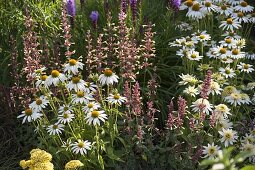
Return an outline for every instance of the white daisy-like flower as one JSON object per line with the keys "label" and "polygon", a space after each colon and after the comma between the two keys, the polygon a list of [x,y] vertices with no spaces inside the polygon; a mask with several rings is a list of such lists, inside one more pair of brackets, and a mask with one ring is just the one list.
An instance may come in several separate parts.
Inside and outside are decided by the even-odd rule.
{"label": "white daisy-like flower", "polygon": [[217,115],[221,116],[221,115],[226,118],[229,116],[227,115],[231,115],[230,110],[227,105],[223,104],[218,104],[220,105],[215,106],[215,110],[213,111],[215,111]]}
{"label": "white daisy-like flower", "polygon": [[63,82],[67,79],[65,75],[56,70],[54,70],[50,73],[52,74],[46,78],[45,82],[47,86],[49,86],[53,84],[53,85],[57,86],[58,83]]}
{"label": "white daisy-like flower", "polygon": [[201,5],[199,3],[195,3],[194,5],[193,3],[193,6],[189,8],[189,10],[186,15],[188,17],[191,19],[196,20],[201,19],[205,17],[205,15],[204,11],[201,10]]}
{"label": "white daisy-like flower", "polygon": [[93,124],[94,126],[99,125],[100,127],[100,120],[103,122],[105,122],[106,118],[107,120],[107,115],[103,112],[105,111],[92,110],[94,111],[89,112],[85,118],[87,120],[86,122],[90,125],[91,125]]}
{"label": "white daisy-like flower", "polygon": [[118,80],[119,77],[113,73],[111,69],[105,69],[104,74],[101,74],[99,77],[99,81],[101,85],[106,85],[104,84],[108,85],[112,85],[115,81],[117,84]]}
{"label": "white daisy-like flower", "polygon": [[187,39],[183,37],[179,39],[177,39],[173,42],[170,42],[169,45],[171,47],[183,47],[185,44],[186,40]]}
{"label": "white daisy-like flower", "polygon": [[89,93],[94,92],[96,92],[97,86],[98,85],[96,85],[92,82],[85,82],[85,92]]}
{"label": "white daisy-like flower", "polygon": [[234,62],[234,61],[231,57],[227,56],[222,58],[221,57],[220,61],[225,64],[230,64]]}
{"label": "white daisy-like flower", "polygon": [[246,90],[253,90],[255,87],[255,82],[249,82],[247,85]]}
{"label": "white daisy-like flower", "polygon": [[83,109],[85,113],[92,112],[90,111],[97,110],[101,107],[99,103],[95,102],[90,102],[86,104]]}
{"label": "white daisy-like flower", "polygon": [[242,143],[241,149],[244,151],[251,152],[255,155],[255,145],[251,143]]}
{"label": "white daisy-like flower", "polygon": [[50,136],[51,135],[57,135],[62,134],[62,131],[64,131],[64,126],[65,125],[56,123],[53,125],[51,125],[46,128],[48,129],[46,129]]}
{"label": "white daisy-like flower", "polygon": [[201,11],[205,12],[203,13],[208,13],[215,12],[217,10],[217,6],[213,4],[211,0],[204,0],[206,1],[202,1],[202,5],[203,3]]}
{"label": "white daisy-like flower", "polygon": [[91,100],[94,100],[94,98],[89,94],[83,91],[79,91],[75,94],[72,94],[72,103],[78,104],[78,103],[82,104],[87,103]]}
{"label": "white daisy-like flower", "polygon": [[194,37],[192,37],[193,42],[194,41],[198,41],[201,42],[208,41],[212,38],[211,37],[210,35],[205,32],[207,31],[204,31],[200,33],[194,35]]}
{"label": "white daisy-like flower", "polygon": [[85,89],[85,81],[80,78],[80,77],[75,76],[71,78],[73,79],[72,80],[66,84],[66,88],[70,91],[74,89],[76,92],[79,91],[84,91]]}
{"label": "white daisy-like flower", "polygon": [[251,23],[255,23],[255,12],[252,13],[247,16],[249,19],[250,24]]}
{"label": "white daisy-like flower", "polygon": [[227,96],[231,95],[233,93],[241,93],[233,86],[226,86],[223,90],[222,96],[224,97]]}
{"label": "white daisy-like flower", "polygon": [[238,137],[237,134],[237,132],[232,130],[233,129],[226,129],[222,128],[222,131],[219,131],[219,133],[221,136],[221,137],[220,141],[225,144],[223,145],[226,147],[228,147],[229,145],[233,145],[234,141],[235,143]]}
{"label": "white daisy-like flower", "polygon": [[61,114],[67,111],[72,112],[73,112],[73,108],[72,105],[68,104],[66,105],[60,106],[58,110],[58,113]]}
{"label": "white daisy-like flower", "polygon": [[183,80],[179,82],[180,85],[184,85],[188,84],[193,85],[199,82],[199,81],[195,76],[187,74],[185,75],[183,74],[178,76]]}
{"label": "white daisy-like flower", "polygon": [[224,77],[228,78],[232,78],[236,75],[234,70],[228,66],[229,67],[224,68],[220,67],[219,70],[219,71]]}
{"label": "white daisy-like flower", "polygon": [[213,55],[212,58],[217,58],[215,59],[221,58],[225,58],[227,56],[228,50],[228,49],[223,47],[223,45],[222,45],[220,46],[219,46],[211,48],[212,54]]}
{"label": "white daisy-like flower", "polygon": [[67,151],[70,149],[72,142],[70,139],[67,139],[66,143],[64,140],[62,146],[60,147],[65,148],[66,152]]}
{"label": "white daisy-like flower", "polygon": [[192,7],[194,2],[191,0],[187,0],[181,4],[179,9],[182,10],[184,10]]}
{"label": "white daisy-like flower", "polygon": [[32,75],[32,79],[33,78],[39,79],[41,76],[42,75],[46,73],[44,72],[46,69],[46,67],[43,67],[39,69],[36,69]]}
{"label": "white daisy-like flower", "polygon": [[84,65],[81,61],[80,63],[80,59],[78,60],[73,59],[69,59],[68,63],[66,64],[65,64],[64,68],[64,72],[68,72],[69,74],[72,73],[75,75],[77,75],[79,73],[79,69],[80,69],[82,70]]}
{"label": "white daisy-like flower", "polygon": [[69,111],[65,111],[64,113],[58,116],[58,122],[60,123],[67,124],[65,123],[70,123],[75,117],[76,116]]}
{"label": "white daisy-like flower", "polygon": [[27,122],[31,122],[41,118],[41,117],[43,114],[37,112],[37,111],[30,109],[32,108],[28,108],[24,111],[21,112],[23,113],[16,118],[23,118],[22,124],[24,124],[27,120]]}
{"label": "white daisy-like flower", "polygon": [[219,42],[222,46],[227,47],[231,49],[232,48],[236,48],[236,40],[232,38],[225,38],[224,40]]}
{"label": "white daisy-like flower", "polygon": [[189,87],[185,88],[183,92],[186,94],[190,95],[190,96],[194,97],[199,94],[198,89],[194,86],[187,86]]}
{"label": "white daisy-like flower", "polygon": [[243,104],[242,103],[242,97],[240,93],[238,92],[234,93],[232,93],[228,96],[225,97],[224,100],[229,103],[235,106]]}
{"label": "white daisy-like flower", "polygon": [[184,47],[180,49],[176,52],[177,57],[178,56],[183,57],[187,57],[188,53],[190,50],[189,48],[185,47]]}
{"label": "white daisy-like flower", "polygon": [[232,7],[226,4],[223,4],[217,8],[217,12],[222,15],[225,15],[227,17],[233,13],[233,11]]}
{"label": "white daisy-like flower", "polygon": [[235,48],[234,50],[233,48],[231,52],[230,50],[228,55],[232,57],[230,58],[236,59],[240,59],[245,57],[245,53],[241,51],[240,50],[240,49]]}
{"label": "white daisy-like flower", "polygon": [[44,86],[45,84],[46,86],[45,82],[48,76],[47,75],[44,75],[40,76],[40,78],[36,81],[35,85],[36,83],[36,88],[39,88]]}
{"label": "white daisy-like flower", "polygon": [[234,19],[231,18],[229,18],[225,21],[221,21],[221,25],[218,27],[221,28],[224,30],[233,31],[236,29],[242,28],[241,27],[240,22],[237,21],[237,19],[232,20]]}
{"label": "white daisy-like flower", "polygon": [[246,133],[245,136],[244,135],[241,141],[243,143],[254,143],[255,141],[255,139],[253,135],[249,134]]}
{"label": "white daisy-like flower", "polygon": [[193,29],[193,28],[190,24],[185,22],[182,22],[176,26],[175,29],[178,30],[185,31],[189,31]]}
{"label": "white daisy-like flower", "polygon": [[203,146],[204,150],[203,148],[203,154],[205,155],[204,158],[208,158],[207,157],[210,159],[214,159],[217,155],[217,154],[220,149],[221,148],[217,145],[214,145],[214,143],[210,144],[208,142],[208,146]]}
{"label": "white daisy-like flower", "polygon": [[209,94],[215,95],[216,94],[221,94],[221,91],[224,90],[220,87],[219,83],[215,82],[216,81],[211,81],[210,87]]}
{"label": "white daisy-like flower", "polygon": [[240,49],[244,48],[246,44],[246,40],[243,38],[239,38],[241,39],[236,39],[236,46],[239,50]]}
{"label": "white daisy-like flower", "polygon": [[226,0],[228,4],[233,5],[231,6],[235,6],[239,4],[240,4],[240,0]]}
{"label": "white daisy-like flower", "polygon": [[198,99],[194,102],[192,102],[191,108],[192,106],[192,111],[197,112],[206,112],[204,113],[209,114],[209,112],[211,112],[213,107],[207,99],[200,98]]}
{"label": "white daisy-like flower", "polygon": [[241,103],[244,104],[250,104],[251,102],[250,98],[246,93],[242,93],[240,94],[241,96]]}
{"label": "white daisy-like flower", "polygon": [[228,129],[233,127],[233,123],[231,122],[230,121],[228,118],[224,118],[223,116],[220,116],[216,115],[218,116],[217,119],[217,124],[216,122],[218,129],[223,129],[221,128]]}
{"label": "white daisy-like flower", "polygon": [[110,94],[108,98],[107,96],[107,101],[111,104],[116,104],[120,105],[126,101],[126,97],[120,96],[120,94]]}
{"label": "white daisy-like flower", "polygon": [[235,10],[239,11],[244,13],[251,12],[253,11],[254,7],[249,5],[247,2],[243,1],[241,1],[240,4],[234,7]]}
{"label": "white daisy-like flower", "polygon": [[253,66],[252,65],[241,62],[237,65],[237,67],[241,72],[250,73],[254,71]]}
{"label": "white daisy-like flower", "polygon": [[89,140],[84,141],[79,139],[78,141],[73,143],[74,144],[69,145],[71,146],[71,151],[72,149],[73,153],[77,154],[80,153],[82,155],[87,154],[87,150],[91,150],[91,142],[87,141]]}
{"label": "white daisy-like flower", "polygon": [[38,98],[29,105],[30,108],[38,112],[39,112],[45,108],[49,102],[45,97],[46,96],[41,96]]}
{"label": "white daisy-like flower", "polygon": [[237,33],[233,31],[227,31],[223,34],[221,35],[227,38],[229,38],[240,39],[241,37],[242,36],[237,35]]}
{"label": "white daisy-like flower", "polygon": [[255,53],[251,52],[246,52],[245,54],[245,58],[252,60],[255,60]]}
{"label": "white daisy-like flower", "polygon": [[236,12],[238,13],[233,13],[231,17],[234,19],[236,19],[238,22],[243,23],[241,22],[248,23],[250,21],[248,16],[247,16],[242,12]]}

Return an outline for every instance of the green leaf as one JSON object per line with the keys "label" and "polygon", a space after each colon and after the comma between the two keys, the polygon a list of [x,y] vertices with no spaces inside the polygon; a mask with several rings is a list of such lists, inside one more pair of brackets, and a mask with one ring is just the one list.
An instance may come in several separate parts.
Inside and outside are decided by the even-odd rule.
{"label": "green leaf", "polygon": [[240,169],[243,170],[255,170],[255,165],[248,165],[242,168]]}
{"label": "green leaf", "polygon": [[124,162],[123,160],[118,157],[118,156],[113,153],[113,148],[112,147],[108,147],[106,148],[107,156],[111,159],[119,161]]}
{"label": "green leaf", "polygon": [[250,152],[243,152],[239,153],[239,154],[235,156],[234,161],[237,162],[243,162],[246,158],[254,155],[254,153]]}
{"label": "green leaf", "polygon": [[104,161],[101,155],[99,155],[98,160],[99,158],[99,162],[101,169],[104,169]]}

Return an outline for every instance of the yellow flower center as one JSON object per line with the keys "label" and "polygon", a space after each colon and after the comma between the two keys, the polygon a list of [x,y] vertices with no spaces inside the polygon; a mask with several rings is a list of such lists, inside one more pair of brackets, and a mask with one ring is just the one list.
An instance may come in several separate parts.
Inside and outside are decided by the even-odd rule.
{"label": "yellow flower center", "polygon": [[26,117],[27,116],[31,116],[32,114],[32,110],[30,109],[26,109],[25,112]]}
{"label": "yellow flower center", "polygon": [[42,75],[41,78],[42,81],[45,81],[47,77],[47,75]]}
{"label": "yellow flower center", "polygon": [[249,67],[249,65],[248,64],[244,64],[243,67],[244,69],[248,69]]}
{"label": "yellow flower center", "polygon": [[233,24],[233,22],[232,18],[229,18],[225,21],[227,21],[227,24]]}
{"label": "yellow flower center", "polygon": [[229,38],[224,41],[229,44],[233,41]]}
{"label": "yellow flower center", "polygon": [[53,129],[57,129],[58,127],[58,125],[53,125]]}
{"label": "yellow flower center", "polygon": [[200,39],[204,39],[205,37],[205,35],[200,35],[200,37],[199,35]]}
{"label": "yellow flower center", "polygon": [[64,113],[63,116],[63,118],[67,119],[68,117],[69,119],[69,114],[68,113]]}
{"label": "yellow flower center", "polygon": [[192,8],[193,11],[199,11],[200,7],[200,5],[201,4],[197,3],[193,5]]}
{"label": "yellow flower center", "polygon": [[238,12],[237,15],[240,19],[241,18],[245,16],[244,15],[242,12]]}
{"label": "yellow flower center", "polygon": [[232,93],[231,96],[236,100],[241,98],[241,96],[240,95],[236,93]]}
{"label": "yellow flower center", "polygon": [[112,76],[113,73],[112,70],[109,69],[105,69],[104,74],[107,78],[108,77]]}
{"label": "yellow flower center", "polygon": [[212,3],[211,5],[211,2],[206,2],[205,5],[207,7],[211,7]]}
{"label": "yellow flower center", "polygon": [[114,99],[116,100],[120,99],[120,97],[117,93],[115,96],[114,94]]}
{"label": "yellow flower center", "polygon": [[88,108],[93,108],[94,104],[93,103],[89,103],[88,106]]}
{"label": "yellow flower center", "polygon": [[239,50],[238,49],[234,49],[233,51],[232,49],[232,54],[234,55],[238,55],[239,54]]}
{"label": "yellow flower center", "polygon": [[69,65],[73,66],[76,65],[77,61],[74,59],[70,59],[69,61]]}
{"label": "yellow flower center", "polygon": [[222,5],[221,8],[222,10],[226,10],[227,8],[227,6],[226,5]]}
{"label": "yellow flower center", "polygon": [[193,1],[192,0],[188,0],[185,2],[186,6],[191,7],[193,5]]}
{"label": "yellow flower center", "polygon": [[57,77],[60,75],[59,71],[55,70],[54,69],[51,73],[52,77],[56,78]]}
{"label": "yellow flower center", "polygon": [[84,143],[83,142],[79,142],[78,145],[79,148],[83,148],[84,147]]}
{"label": "yellow flower center", "polygon": [[229,36],[234,36],[236,34],[233,32],[229,32]]}
{"label": "yellow flower center", "polygon": [[63,110],[66,111],[69,109],[66,105]]}
{"label": "yellow flower center", "polygon": [[84,92],[82,91],[78,91],[77,93],[77,97],[81,98],[84,97]]}
{"label": "yellow flower center", "polygon": [[208,151],[209,154],[214,154],[216,150],[214,149],[216,148],[210,148]]}
{"label": "yellow flower center", "polygon": [[243,1],[239,4],[243,7],[245,7],[249,4],[247,2]]}
{"label": "yellow flower center", "polygon": [[72,82],[75,84],[79,83],[80,79],[79,77],[72,77]]}
{"label": "yellow flower center", "polygon": [[225,69],[225,73],[228,74],[230,74],[231,73],[229,69]]}
{"label": "yellow flower center", "polygon": [[90,87],[90,82],[86,82],[86,86],[89,87]]}
{"label": "yellow flower center", "polygon": [[221,54],[225,54],[227,52],[225,48],[221,48],[220,51]]}
{"label": "yellow flower center", "polygon": [[253,17],[255,17],[255,12],[250,15]]}
{"label": "yellow flower center", "polygon": [[200,119],[200,115],[197,113],[195,114],[194,115],[194,119],[199,120]]}
{"label": "yellow flower center", "polygon": [[197,58],[197,55],[196,54],[192,54],[191,57],[192,58]]}
{"label": "yellow flower center", "polygon": [[230,133],[226,133],[225,136],[226,139],[231,139],[232,138],[232,134]]}
{"label": "yellow flower center", "polygon": [[36,102],[37,105],[41,105],[42,104],[42,100],[41,99],[37,99]]}
{"label": "yellow flower center", "polygon": [[99,115],[100,114],[99,111],[94,110],[95,111],[92,111],[91,115],[93,116],[91,117],[97,118]]}

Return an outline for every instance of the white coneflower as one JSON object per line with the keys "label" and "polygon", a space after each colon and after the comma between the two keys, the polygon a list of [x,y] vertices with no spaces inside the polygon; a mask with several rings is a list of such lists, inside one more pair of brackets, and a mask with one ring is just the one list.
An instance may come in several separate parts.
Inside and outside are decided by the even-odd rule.
{"label": "white coneflower", "polygon": [[90,111],[97,110],[101,107],[99,103],[95,102],[90,102],[86,104],[83,109],[85,113],[92,112]]}
{"label": "white coneflower", "polygon": [[191,108],[192,106],[192,111],[197,112],[206,112],[204,113],[209,114],[209,112],[211,112],[213,107],[207,99],[200,98],[198,99],[194,102],[192,102]]}
{"label": "white coneflower", "polygon": [[205,12],[203,13],[208,13],[215,12],[217,10],[217,6],[213,4],[211,0],[204,0],[206,1],[202,1],[202,5],[203,3],[201,11]]}
{"label": "white coneflower", "polygon": [[247,134],[246,132],[245,137],[244,135],[241,141],[243,143],[254,143],[255,141],[255,139],[253,135],[251,134]]}
{"label": "white coneflower", "polygon": [[91,125],[93,124],[94,126],[99,125],[100,127],[100,120],[103,122],[105,122],[106,118],[107,120],[107,115],[103,112],[105,111],[92,110],[94,111],[89,112],[85,118],[87,120],[86,122],[90,125]]}
{"label": "white coneflower", "polygon": [[180,85],[184,85],[189,84],[193,85],[199,82],[199,81],[195,76],[187,74],[185,75],[183,74],[178,76],[183,80],[179,82]]}
{"label": "white coneflower", "polygon": [[202,59],[203,57],[204,56],[200,56],[199,53],[199,52],[192,50],[187,53],[187,57],[189,60],[193,60],[198,61]]}
{"label": "white coneflower", "polygon": [[45,82],[48,76],[47,75],[44,75],[40,76],[40,78],[35,82],[37,83],[35,83],[37,88],[43,87],[45,84],[46,86]]}
{"label": "white coneflower", "polygon": [[192,7],[194,3],[192,0],[187,0],[181,4],[179,9],[182,10],[184,10]]}
{"label": "white coneflower", "polygon": [[63,82],[67,79],[65,75],[56,70],[54,70],[50,73],[52,74],[46,78],[45,82],[47,86],[50,86],[52,84],[56,86],[57,86],[58,83]]}
{"label": "white coneflower", "polygon": [[233,8],[237,11],[244,12],[242,13],[252,12],[254,8],[254,7],[249,5],[247,2],[243,1],[241,1],[239,5],[238,5]]}
{"label": "white coneflower", "polygon": [[226,129],[222,128],[222,131],[219,131],[219,133],[221,136],[221,137],[220,141],[225,144],[223,145],[226,147],[228,147],[229,145],[233,145],[234,141],[235,143],[238,137],[237,134],[237,132],[232,130],[233,129]]}
{"label": "white coneflower", "polygon": [[232,38],[225,38],[224,40],[219,42],[222,46],[227,47],[231,49],[231,48],[235,48],[236,46],[236,40]]}
{"label": "white coneflower", "polygon": [[242,28],[241,27],[241,26],[239,22],[238,23],[237,19],[233,20],[232,18],[228,18],[226,21],[222,21],[220,26],[218,27],[221,28],[224,30],[233,31],[236,29]]}
{"label": "white coneflower", "polygon": [[243,23],[241,22],[248,23],[249,22],[249,18],[242,12],[236,12],[238,13],[233,13],[231,17],[234,19],[236,19],[238,22]]}
{"label": "white coneflower", "polygon": [[175,29],[178,30],[185,31],[189,31],[193,29],[193,28],[190,24],[185,22],[182,22],[176,26]]}
{"label": "white coneflower", "polygon": [[96,85],[92,82],[85,82],[85,92],[89,93],[94,92],[96,92],[97,86],[98,85]]}
{"label": "white coneflower", "polygon": [[232,7],[229,6],[225,4],[223,4],[217,8],[217,12],[222,15],[225,15],[227,17],[233,13],[233,11]]}
{"label": "white coneflower", "polygon": [[230,57],[224,57],[220,59],[221,62],[225,64],[230,64],[234,62],[234,60]]}
{"label": "white coneflower", "polygon": [[239,4],[240,4],[240,0],[226,0],[228,4],[233,5],[231,6],[235,6]]}
{"label": "white coneflower", "polygon": [[209,92],[209,94],[215,95],[216,94],[221,94],[222,89],[223,90],[220,86],[219,83],[215,82],[216,81],[211,81]]}
{"label": "white coneflower", "polygon": [[227,55],[228,49],[223,47],[222,45],[220,46],[219,46],[212,48],[211,49],[213,53],[212,52],[213,57],[211,58],[217,58],[215,59],[220,58],[225,58]]}
{"label": "white coneflower", "polygon": [[189,87],[185,88],[183,92],[186,94],[191,96],[194,97],[199,94],[198,89],[194,86],[187,86]]}
{"label": "white coneflower", "polygon": [[71,104],[65,104],[67,105],[60,106],[58,110],[58,113],[61,114],[67,111],[72,112],[73,112],[73,108]]}
{"label": "white coneflower", "polygon": [[32,108],[28,108],[24,111],[21,112],[23,113],[16,118],[23,118],[22,124],[26,122],[27,120],[27,122],[31,122],[41,118],[42,114],[37,112],[36,111],[31,109]]}
{"label": "white coneflower", "polygon": [[217,155],[217,154],[220,149],[221,148],[217,145],[214,145],[214,143],[210,144],[208,142],[208,146],[203,146],[204,150],[203,148],[203,154],[205,155],[204,158],[208,158],[207,157],[210,159],[214,159]]}
{"label": "white coneflower", "polygon": [[190,9],[189,7],[189,10],[186,15],[188,17],[191,19],[198,20],[196,19],[201,19],[205,17],[205,13],[201,10],[201,5],[199,3],[195,3]]}
{"label": "white coneflower", "polygon": [[246,40],[243,38],[238,38],[240,39],[236,39],[236,45],[238,49],[240,49],[244,48],[246,44]]}
{"label": "white coneflower", "polygon": [[230,121],[228,118],[224,118],[223,116],[219,116],[218,118],[217,116],[217,122],[216,122],[218,130],[219,129],[223,129],[221,128],[228,129],[233,127],[233,123],[231,122]]}
{"label": "white coneflower", "polygon": [[219,116],[222,115],[224,117],[228,117],[228,115],[231,115],[230,110],[227,105],[223,104],[218,104],[220,105],[215,106],[215,110],[214,110]]}
{"label": "white coneflower", "polygon": [[237,66],[237,67],[241,72],[250,73],[254,71],[253,66],[252,65],[240,62]]}
{"label": "white coneflower", "polygon": [[54,123],[56,124],[48,126],[47,131],[49,134],[50,135],[57,135],[62,134],[62,131],[64,131],[64,127],[63,129],[64,125],[62,124]]}
{"label": "white coneflower", "polygon": [[255,82],[251,82],[247,84],[246,90],[253,90],[255,87]]}
{"label": "white coneflower", "polygon": [[111,104],[116,104],[120,105],[126,101],[126,97],[120,96],[120,94],[110,94],[108,98],[107,96],[107,101]]}
{"label": "white coneflower", "polygon": [[223,34],[221,35],[227,38],[229,38],[240,39],[241,37],[242,36],[237,35],[237,33],[233,31],[227,31]]}
{"label": "white coneflower", "polygon": [[46,96],[41,96],[38,98],[29,105],[30,108],[38,112],[39,112],[46,107],[49,102],[45,97]]}
{"label": "white coneflower", "polygon": [[241,96],[241,103],[246,104],[250,104],[251,102],[250,98],[246,93],[242,93],[240,94]]}
{"label": "white coneflower", "polygon": [[192,37],[193,42],[194,41],[198,41],[201,42],[208,41],[212,38],[211,37],[210,35],[205,32],[207,31],[204,31],[200,33],[194,35],[194,37]]}
{"label": "white coneflower", "polygon": [[185,44],[186,40],[187,39],[183,37],[179,39],[177,39],[173,42],[170,42],[169,45],[171,47],[183,47]]}
{"label": "white coneflower", "polygon": [[76,92],[79,91],[84,91],[85,89],[85,81],[80,78],[80,77],[75,76],[71,78],[73,79],[72,80],[66,84],[66,88],[70,91],[74,89]]}
{"label": "white coneflower", "polygon": [[228,67],[224,68],[220,67],[219,70],[219,71],[224,77],[228,78],[232,78],[236,75],[234,70],[232,68]]}
{"label": "white coneflower", "polygon": [[234,93],[232,93],[228,96],[225,97],[224,100],[229,103],[235,106],[243,104],[242,103],[242,97],[240,93],[238,92]]}
{"label": "white coneflower", "polygon": [[255,23],[255,12],[253,12],[253,13],[248,15],[249,21],[251,23]]}
{"label": "white coneflower", "polygon": [[251,52],[246,52],[245,54],[245,58],[252,60],[255,60],[255,53]]}
{"label": "white coneflower", "polygon": [[46,67],[42,67],[42,68],[37,69],[33,72],[35,73],[32,73],[32,78],[33,78],[36,79],[34,78],[38,79],[42,76],[41,75],[45,74]]}
{"label": "white coneflower", "polygon": [[67,124],[65,123],[70,123],[75,117],[76,116],[69,111],[65,111],[64,113],[58,116],[58,122],[60,123]]}
{"label": "white coneflower", "polygon": [[74,59],[69,59],[68,63],[66,64],[65,64],[64,68],[64,72],[68,72],[69,74],[72,73],[75,75],[77,75],[79,73],[79,69],[83,70],[81,69],[83,69],[83,65],[84,65],[81,61],[80,63],[80,58],[78,61]]}
{"label": "white coneflower", "polygon": [[74,144],[69,145],[71,146],[71,151],[72,149],[73,153],[77,154],[80,153],[82,155],[87,154],[87,150],[91,150],[91,142],[87,141],[89,140],[84,141],[79,139],[78,141],[73,143]]}
{"label": "white coneflower", "polygon": [[78,104],[78,103],[82,104],[87,103],[91,100],[94,100],[94,98],[89,94],[83,91],[79,91],[75,94],[72,94],[72,103]]}
{"label": "white coneflower", "polygon": [[190,50],[189,48],[185,47],[184,47],[180,49],[176,52],[177,57],[178,56],[183,57],[187,57],[188,53]]}
{"label": "white coneflower", "polygon": [[228,55],[231,56],[232,59],[240,59],[245,57],[245,53],[240,51],[240,49],[239,49],[235,48],[237,49],[232,49],[231,53],[230,51]]}
{"label": "white coneflower", "polygon": [[239,91],[233,86],[226,86],[223,90],[222,96],[224,97],[227,96],[231,95],[233,93],[239,93]]}
{"label": "white coneflower", "polygon": [[117,84],[118,80],[119,77],[113,73],[111,69],[105,69],[104,74],[101,74],[99,77],[99,81],[101,85],[106,85],[104,84],[108,85],[112,85],[115,81]]}

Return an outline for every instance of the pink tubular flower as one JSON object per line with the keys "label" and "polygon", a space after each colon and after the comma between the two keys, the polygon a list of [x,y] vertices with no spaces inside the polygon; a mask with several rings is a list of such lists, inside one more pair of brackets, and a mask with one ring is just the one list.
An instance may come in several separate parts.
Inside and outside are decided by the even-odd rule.
{"label": "pink tubular flower", "polygon": [[174,124],[174,114],[173,116],[174,105],[172,99],[170,103],[168,106],[168,112],[167,127],[170,129],[172,129]]}
{"label": "pink tubular flower", "polygon": [[207,99],[208,97],[208,93],[210,89],[211,81],[212,72],[213,71],[209,70],[208,69],[206,77],[203,83],[202,88],[200,95],[203,99]]}
{"label": "pink tubular flower", "polygon": [[186,109],[186,100],[180,96],[178,99],[178,116],[181,118],[179,119],[183,119],[185,115]]}
{"label": "pink tubular flower", "polygon": [[133,87],[132,100],[132,111],[135,115],[140,116],[142,112],[141,105],[142,105],[140,97],[140,87],[138,82],[137,81]]}

